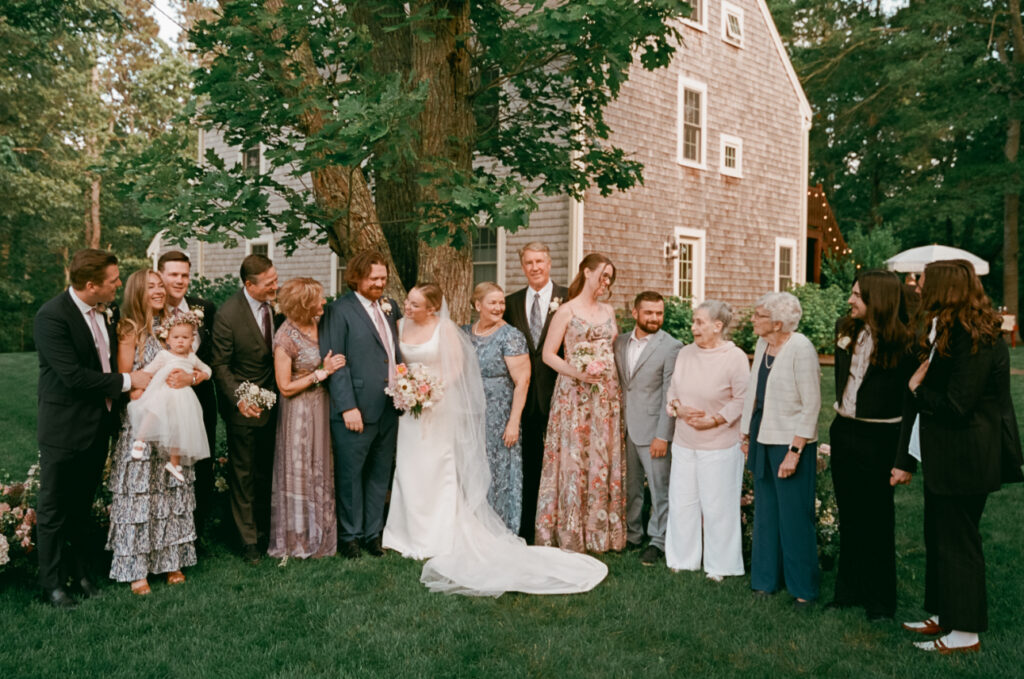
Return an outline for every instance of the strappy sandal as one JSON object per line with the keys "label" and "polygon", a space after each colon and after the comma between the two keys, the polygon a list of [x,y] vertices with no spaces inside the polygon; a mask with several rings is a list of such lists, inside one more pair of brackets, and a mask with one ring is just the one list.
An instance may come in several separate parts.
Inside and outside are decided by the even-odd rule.
{"label": "strappy sandal", "polygon": [[186,579],[184,574],[179,570],[171,572],[167,573],[167,585],[174,585],[184,583]]}
{"label": "strappy sandal", "polygon": [[942,638],[926,642],[915,642],[914,646],[922,650],[931,652],[936,651],[942,655],[949,655],[963,653],[971,653],[980,651],[980,640],[969,646],[950,647],[945,644]]}
{"label": "strappy sandal", "polygon": [[151,590],[147,580],[143,579],[131,583],[130,587],[133,594],[142,596],[151,594]]}
{"label": "strappy sandal", "polygon": [[913,623],[902,623],[902,628],[908,631],[924,635],[931,635],[940,634],[946,631],[933,618],[929,618],[924,621]]}

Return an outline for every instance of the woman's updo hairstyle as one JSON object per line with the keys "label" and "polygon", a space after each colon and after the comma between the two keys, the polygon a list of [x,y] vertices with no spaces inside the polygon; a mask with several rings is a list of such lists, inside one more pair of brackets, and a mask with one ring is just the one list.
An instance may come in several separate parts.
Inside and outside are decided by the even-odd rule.
{"label": "woman's updo hairstyle", "polygon": [[603,266],[607,265],[612,267],[611,280],[608,289],[608,294],[611,295],[611,289],[616,277],[616,271],[613,263],[608,257],[600,253],[589,253],[580,263],[577,274],[571,283],[568,289],[568,300],[573,299],[581,293],[585,284],[585,271],[596,271]]}

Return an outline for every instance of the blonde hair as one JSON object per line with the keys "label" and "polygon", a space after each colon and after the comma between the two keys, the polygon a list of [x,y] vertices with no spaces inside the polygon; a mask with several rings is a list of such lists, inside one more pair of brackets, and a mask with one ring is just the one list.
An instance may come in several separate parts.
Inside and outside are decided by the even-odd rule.
{"label": "blonde hair", "polygon": [[277,304],[279,309],[288,319],[301,324],[311,323],[317,311],[317,304],[323,296],[323,287],[316,279],[300,277],[288,280],[279,289],[277,295]]}
{"label": "blonde hair", "polygon": [[472,294],[472,302],[474,305],[479,302],[482,302],[487,295],[493,292],[499,292],[504,294],[504,290],[494,282],[486,281],[478,284],[475,287]]}
{"label": "blonde hair", "polygon": [[424,297],[427,303],[436,311],[441,309],[443,302],[443,294],[440,287],[436,283],[430,282],[418,283],[414,288],[420,292]]}
{"label": "blonde hair", "polygon": [[163,288],[163,280],[157,272],[149,269],[140,269],[129,276],[125,284],[124,289],[121,319],[117,330],[119,340],[123,341],[133,336],[136,342],[136,359],[141,359],[145,346],[147,337],[155,337],[153,329],[154,321],[162,321],[164,317],[163,311],[156,313],[148,301],[148,285],[150,276],[154,276]]}

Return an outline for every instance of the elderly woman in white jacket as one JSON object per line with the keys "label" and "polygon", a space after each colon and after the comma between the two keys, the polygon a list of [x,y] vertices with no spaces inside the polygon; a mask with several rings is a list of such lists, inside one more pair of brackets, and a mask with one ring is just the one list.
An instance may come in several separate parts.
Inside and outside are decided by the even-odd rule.
{"label": "elderly woman in white jacket", "polygon": [[799,609],[810,607],[820,591],[815,524],[815,490],[817,423],[820,407],[820,372],[817,353],[811,342],[795,330],[803,313],[796,296],[783,292],[766,294],[757,301],[752,319],[754,332],[759,336],[745,398],[741,426],[741,445],[748,456],[747,465],[754,477],[755,509],[751,571],[751,587],[757,595],[766,596],[784,587],[794,598],[794,606]]}

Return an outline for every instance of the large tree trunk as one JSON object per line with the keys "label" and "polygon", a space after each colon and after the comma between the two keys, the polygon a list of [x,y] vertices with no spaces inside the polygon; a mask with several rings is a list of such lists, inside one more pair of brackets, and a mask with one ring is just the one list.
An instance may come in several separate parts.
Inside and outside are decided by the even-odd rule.
{"label": "large tree trunk", "polygon": [[86,217],[86,247],[96,249],[100,249],[101,237],[100,204],[101,192],[101,178],[97,175],[93,173],[87,173],[91,180],[89,192],[89,205]]}
{"label": "large tree trunk", "polygon": [[[1019,203],[1020,199],[1019,172],[1014,172],[1012,186],[1004,193],[1003,302],[1010,314],[1017,315],[1019,310],[1019,273],[1018,266],[1019,244]],[[1008,165],[1015,166],[1020,149],[1021,121],[1019,113],[1020,99],[1018,92],[1019,82],[1011,82],[1009,98],[1009,115],[1004,153]],[[1009,37],[1013,47],[1012,66],[1008,65],[1010,74],[1020,73],[1024,62],[1024,28],[1022,24],[1020,0],[1009,0]],[[1005,50],[1001,54],[1005,59]]]}
{"label": "large tree trunk", "polygon": [[[464,42],[470,31],[470,3],[465,0],[450,0],[433,4],[435,8],[447,10],[448,16],[430,22],[429,28],[435,36],[431,41],[415,40],[413,47],[413,68],[417,79],[429,81],[429,92],[420,119],[421,155],[428,163],[432,159],[442,159],[468,174],[472,169],[472,149],[469,142],[474,136],[475,122],[470,100],[470,58]],[[461,324],[469,320],[472,279],[472,259],[470,223],[449,224],[450,234],[460,230],[465,233],[467,245],[459,250],[447,245],[433,247],[420,243],[419,278],[437,283],[447,298],[453,320]],[[437,197],[433,186],[422,188],[424,199],[430,201]]]}

